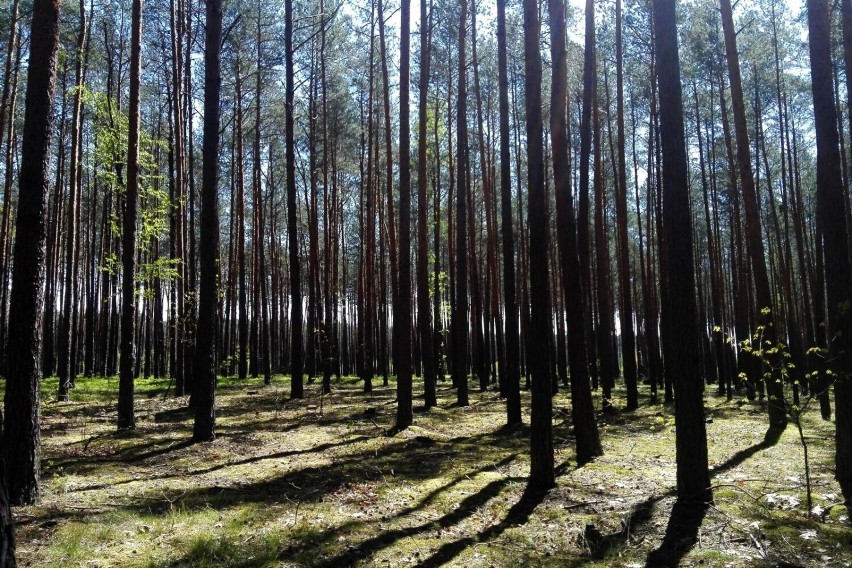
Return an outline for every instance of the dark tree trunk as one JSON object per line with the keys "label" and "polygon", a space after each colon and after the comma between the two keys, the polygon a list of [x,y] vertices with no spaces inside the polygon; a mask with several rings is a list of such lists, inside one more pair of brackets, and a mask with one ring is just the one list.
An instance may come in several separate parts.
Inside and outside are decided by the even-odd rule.
{"label": "dark tree trunk", "polygon": [[139,171],[139,130],[141,51],[142,15],[142,0],[134,0],[132,6],[132,21],[130,81],[129,119],[127,170],[127,185],[124,206],[122,242],[122,260],[123,266],[122,289],[121,350],[118,407],[118,429],[123,430],[135,428],[134,403],[134,368],[136,358],[134,340],[136,321],[135,294],[137,215]]}
{"label": "dark tree trunk", "polygon": [[428,205],[427,153],[428,103],[427,98],[430,68],[430,48],[432,16],[430,11],[427,19],[427,0],[420,0],[421,26],[420,37],[421,66],[419,84],[418,129],[418,159],[417,244],[418,248],[417,263],[417,312],[420,350],[423,368],[424,396],[424,404],[427,409],[436,405],[436,371],[433,334],[433,324],[430,313],[428,251]]}
{"label": "dark tree trunk", "polygon": [[829,360],[837,379],[835,385],[836,415],[836,477],[841,487],[847,509],[852,509],[852,336],[848,333],[852,326],[852,311],[849,307],[852,282],[848,253],[849,240],[845,213],[848,206],[844,195],[838,146],[837,117],[834,102],[830,41],[831,35],[828,4],[826,0],[809,0],[807,4],[812,85],[817,151],[817,183],[818,215],[822,230],[822,250],[826,258],[825,275],[828,320]]}
{"label": "dark tree trunk", "polygon": [[582,301],[583,296],[576,236],[576,225],[570,175],[567,88],[567,62],[565,0],[549,0],[549,9],[551,36],[552,74],[551,110],[550,123],[557,212],[557,237],[559,246],[563,293],[566,303],[568,335],[568,362],[570,370],[573,421],[578,463],[583,464],[602,453],[590,387]]}
{"label": "dark tree trunk", "polygon": [[396,340],[397,407],[396,428],[403,429],[412,423],[412,383],[411,346],[412,309],[411,278],[410,213],[411,192],[409,94],[410,80],[410,0],[402,0],[401,7],[400,93],[400,139],[399,143],[400,161],[399,268],[397,303],[394,310],[394,325]]}
{"label": "dark tree trunk", "polygon": [[[743,202],[746,219],[746,238],[753,272],[757,305],[752,307],[757,310],[759,324],[763,328],[761,340],[763,344],[754,347],[762,352],[764,345],[775,346],[777,332],[775,328],[776,322],[782,321],[775,309],[767,271],[760,222],[758,205],[751,163],[751,158],[737,48],[730,0],[721,0],[721,14],[725,40],[733,110],[736,141],[736,155],[742,184]],[[787,422],[784,400],[783,386],[777,372],[773,371],[765,384],[769,395],[768,405],[770,428],[783,429]]]}
{"label": "dark tree trunk", "polygon": [[452,368],[453,382],[457,389],[457,401],[459,406],[468,406],[468,302],[467,205],[466,183],[468,154],[467,125],[466,44],[467,0],[460,0],[460,20],[458,46],[459,51],[457,105],[456,109],[457,145],[458,156],[456,160],[457,171],[456,224],[456,241],[455,256],[456,260],[455,293],[452,322],[453,328],[453,364]]}
{"label": "dark tree trunk", "polygon": [[[583,316],[588,352],[588,361],[593,385],[596,389],[598,382],[597,359],[593,330],[594,313],[592,299],[591,253],[590,232],[589,163],[592,145],[592,108],[596,77],[596,38],[594,14],[594,0],[585,0],[585,37],[583,73],[582,106],[580,124],[580,163],[577,230],[578,253],[583,294],[582,299]],[[611,402],[605,398],[603,405],[608,406]]]}
{"label": "dark tree trunk", "polygon": [[4,403],[4,431],[3,458],[8,466],[7,478],[10,504],[18,505],[35,503],[39,496],[41,440],[39,424],[40,406],[41,321],[43,302],[47,196],[51,141],[53,126],[52,102],[55,88],[56,54],[59,41],[59,0],[35,0],[33,10],[19,182],[19,194],[10,303],[9,328],[15,330],[8,338],[8,370]]}
{"label": "dark tree trunk", "polygon": [[[384,112],[385,172],[385,188],[387,224],[385,228],[387,235],[387,240],[390,262],[391,290],[391,307],[395,310],[398,302],[399,250],[397,243],[397,231],[393,189],[394,174],[392,150],[392,136],[390,90],[390,76],[388,70],[388,56],[386,47],[385,30],[386,22],[384,14],[384,0],[377,0],[380,56],[383,87],[382,92]],[[391,357],[395,365],[397,358],[397,351],[399,339],[403,331],[395,321],[391,333]],[[410,333],[407,328],[403,333]]]}
{"label": "dark tree trunk", "polygon": [[72,114],[68,204],[66,211],[66,225],[67,229],[65,245],[65,275],[63,313],[58,340],[58,363],[59,385],[58,400],[67,402],[70,389],[74,382],[74,355],[72,347],[73,321],[75,316],[77,263],[76,262],[78,225],[77,221],[80,198],[81,148],[82,144],[81,131],[82,96],[85,30],[85,6],[83,0],[79,1],[80,21],[77,39],[75,71],[75,91]]}
{"label": "dark tree trunk", "polygon": [[[528,204],[530,273],[537,275],[531,279],[530,292],[531,315],[530,334],[530,343],[540,349],[550,344],[551,326],[548,259],[549,226],[544,174],[541,86],[540,24],[538,14],[538,2],[534,0],[524,0],[524,28],[525,92],[528,169]],[[552,405],[551,394],[552,370],[549,364],[549,358],[542,353],[529,362],[532,378],[531,433],[531,467],[529,485],[531,489],[540,491],[549,489],[555,485],[552,421]]]}
{"label": "dark tree trunk", "polygon": [[498,26],[497,30],[498,44],[498,65],[500,140],[501,225],[503,245],[503,276],[505,323],[505,351],[506,367],[504,371],[504,385],[507,408],[507,425],[521,424],[520,377],[520,358],[518,308],[515,290],[515,259],[512,211],[510,136],[508,82],[508,61],[506,39],[506,0],[498,0],[497,4]]}
{"label": "dark tree trunk", "polygon": [[218,328],[218,302],[217,267],[219,254],[218,183],[221,43],[222,27],[222,0],[207,0],[206,8],[204,126],[202,154],[203,158],[201,208],[199,311],[194,368],[193,396],[195,404],[195,418],[192,439],[197,442],[208,441],[215,439],[215,415],[214,408],[215,384],[217,372],[216,335]]}
{"label": "dark tree trunk", "polygon": [[[14,527],[6,484],[4,459],[0,457],[0,568],[16,568]],[[3,441],[2,428],[2,416],[0,416],[0,441]]]}
{"label": "dark tree trunk", "polygon": [[660,132],[663,160],[662,178],[665,240],[668,270],[661,275],[668,280],[668,301],[664,308],[674,316],[670,318],[671,335],[676,338],[665,361],[667,375],[671,377],[675,396],[677,487],[678,503],[705,503],[712,500],[709,475],[703,399],[703,385],[699,347],[699,333],[696,316],[692,229],[688,186],[679,61],[677,42],[677,24],[674,0],[657,0],[655,4],[655,23],[654,27],[660,102]]}
{"label": "dark tree trunk", "polygon": [[285,121],[285,148],[287,199],[287,212],[288,242],[290,262],[291,308],[291,347],[290,351],[291,389],[291,398],[304,398],[303,362],[301,276],[297,235],[297,207],[295,173],[294,110],[294,73],[292,24],[293,26],[292,0],[285,0],[285,72],[286,76],[285,97],[286,116]]}
{"label": "dark tree trunk", "polygon": [[622,371],[627,392],[627,410],[638,409],[637,368],[636,364],[635,335],[633,324],[633,299],[631,291],[631,267],[629,251],[627,208],[627,184],[625,147],[626,143],[624,109],[623,36],[622,0],[616,0],[616,72],[617,90],[616,94],[617,116],[618,155],[616,189],[617,252],[619,281],[621,345],[622,353]]}
{"label": "dark tree trunk", "polygon": [[248,340],[249,336],[248,305],[246,278],[245,213],[245,190],[243,134],[242,81],[238,55],[236,61],[237,65],[235,82],[236,96],[236,108],[235,127],[236,149],[235,170],[237,194],[236,198],[237,220],[236,250],[238,270],[237,280],[239,313],[238,320],[238,360],[237,369],[239,379],[246,379],[248,374]]}

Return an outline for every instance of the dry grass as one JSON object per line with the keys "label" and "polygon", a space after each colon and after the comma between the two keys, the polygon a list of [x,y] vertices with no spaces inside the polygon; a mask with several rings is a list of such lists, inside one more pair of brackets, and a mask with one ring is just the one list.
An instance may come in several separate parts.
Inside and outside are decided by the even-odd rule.
{"label": "dry grass", "polygon": [[[816,504],[826,509],[823,522],[805,516],[801,449],[793,427],[774,446],[762,443],[766,421],[759,407],[743,401],[730,403],[708,396],[710,457],[714,470],[716,504],[698,515],[672,513],[674,478],[674,425],[670,408],[646,403],[638,412],[600,416],[605,455],[578,470],[574,458],[567,396],[561,393],[554,399],[559,487],[544,496],[525,494],[527,431],[503,432],[504,406],[493,392],[473,394],[470,408],[453,407],[454,393],[446,384],[439,387],[439,408],[415,415],[415,426],[391,436],[395,406],[393,384],[366,396],[353,380],[333,384],[334,394],[320,398],[318,385],[310,385],[304,401],[288,401],[284,378],[279,378],[266,388],[257,381],[222,380],[217,394],[218,439],[210,444],[189,445],[192,419],[183,399],[163,398],[164,382],[139,381],[137,430],[129,435],[114,433],[116,379],[81,379],[69,403],[44,403],[44,496],[39,506],[16,509],[19,560],[22,566],[374,566],[641,566],[645,565],[772,566],[781,562],[804,566],[852,566],[852,531],[840,499],[833,477],[833,424],[820,421],[816,412],[807,416],[806,431],[811,445]],[[55,382],[46,382],[46,400],[51,400]]]}

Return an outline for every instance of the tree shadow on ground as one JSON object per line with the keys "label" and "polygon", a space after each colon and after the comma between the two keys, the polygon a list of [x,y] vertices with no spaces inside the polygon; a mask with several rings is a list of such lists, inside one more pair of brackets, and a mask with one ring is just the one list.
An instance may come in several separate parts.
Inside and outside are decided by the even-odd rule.
{"label": "tree shadow on ground", "polygon": [[738,451],[724,462],[711,468],[711,476],[716,476],[720,474],[736,467],[762,450],[768,449],[777,444],[783,431],[782,429],[770,428],[762,441],[747,448]]}
{"label": "tree shadow on ground", "polygon": [[[255,456],[239,460],[224,462],[200,469],[193,470],[181,473],[164,474],[150,477],[146,479],[166,479],[178,477],[193,476],[215,472],[229,467],[249,464],[272,459],[282,459],[288,457],[320,452],[353,444],[371,439],[362,435],[339,443],[326,443],[302,450],[291,450]],[[189,440],[184,440],[168,446],[138,455],[126,461],[131,462],[140,461],[175,450],[190,447],[196,443]],[[119,485],[136,482],[138,479],[133,478],[121,481],[112,481],[108,483],[80,487],[75,491],[85,491],[100,490]]]}
{"label": "tree shadow on ground", "polygon": [[[681,504],[675,503],[670,514],[666,534],[660,547],[649,555],[646,566],[651,567],[677,566],[680,560],[690,551],[696,540],[699,529],[707,510],[708,504]],[[652,496],[632,506],[630,515],[621,521],[621,529],[615,533],[604,535],[599,534],[593,526],[586,528],[586,543],[591,554],[598,558],[603,558],[624,546],[630,541],[631,535],[640,531],[653,517],[654,509],[662,500],[676,496],[676,489],[672,488],[664,493]],[[773,446],[778,440],[781,432],[775,432],[760,442],[737,452],[727,460],[711,470],[712,477],[736,467],[760,451]]]}
{"label": "tree shadow on ground", "polygon": [[660,546],[648,555],[646,563],[646,568],[667,567],[675,567],[680,565],[680,561],[692,548],[697,540],[699,530],[708,508],[707,504],[684,504],[676,503],[672,510],[665,535]]}
{"label": "tree shadow on ground", "polygon": [[[328,494],[333,493],[347,484],[382,480],[386,482],[388,477],[417,481],[441,475],[450,468],[466,464],[473,454],[469,451],[471,447],[487,448],[493,463],[499,462],[508,450],[507,443],[494,443],[500,440],[492,433],[486,433],[478,436],[452,439],[425,446],[416,439],[393,441],[380,448],[367,451],[354,451],[339,457],[331,464],[324,463],[296,468],[274,477],[248,482],[237,482],[227,486],[214,485],[193,488],[188,491],[167,492],[162,499],[144,499],[132,509],[151,514],[159,514],[167,512],[177,499],[188,509],[212,507],[221,508],[250,503],[279,503],[282,498],[300,502],[319,502]],[[219,470],[234,464],[216,464],[208,469],[190,473],[203,473]],[[358,437],[338,445],[352,444],[364,439]],[[475,457],[481,461],[486,450],[482,449]],[[510,439],[511,445],[521,444],[524,440]],[[253,460],[270,459],[275,456],[264,455]],[[282,457],[292,456],[294,452],[283,452]],[[296,453],[316,452],[315,448]]]}
{"label": "tree shadow on ground", "polygon": [[477,492],[463,499],[455,509],[439,518],[414,527],[404,527],[385,531],[354,546],[350,547],[340,554],[323,560],[314,565],[319,568],[333,568],[352,565],[361,560],[368,558],[377,552],[390,546],[401,539],[419,535],[432,530],[445,529],[457,524],[474,513],[479,508],[501,493],[513,479],[506,477],[489,482]]}
{"label": "tree shadow on ground", "polygon": [[429,568],[443,565],[455,558],[468,547],[480,542],[492,540],[498,537],[510,527],[526,524],[534,510],[544,499],[547,493],[542,491],[534,490],[527,488],[518,502],[512,506],[502,521],[483,530],[475,535],[444,544],[433,554],[418,564],[416,568]]}

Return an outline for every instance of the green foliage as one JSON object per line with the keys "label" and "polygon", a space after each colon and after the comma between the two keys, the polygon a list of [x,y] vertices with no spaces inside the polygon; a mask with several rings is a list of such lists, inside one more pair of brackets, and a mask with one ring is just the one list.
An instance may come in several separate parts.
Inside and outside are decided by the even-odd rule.
{"label": "green foliage", "polygon": [[[95,163],[95,174],[103,191],[109,192],[123,200],[126,191],[125,170],[127,159],[129,120],[126,114],[117,112],[117,103],[107,94],[84,87],[79,87],[82,102],[93,117],[95,139],[94,150],[90,157]],[[168,192],[162,189],[163,181],[155,155],[157,149],[168,144],[165,140],[153,138],[145,129],[140,129],[139,154],[139,203],[140,219],[136,245],[138,250],[145,250],[150,242],[161,239],[168,234],[170,213],[177,204],[170,200]],[[178,277],[178,260],[162,258],[137,265],[137,282],[143,282],[155,279],[170,280]],[[111,233],[119,238],[122,232],[121,206],[112,208],[109,223]],[[121,260],[113,252],[105,257],[100,269],[114,275],[120,270]],[[69,90],[68,96],[74,96],[77,91],[76,87]],[[144,254],[138,258],[147,258]]]}

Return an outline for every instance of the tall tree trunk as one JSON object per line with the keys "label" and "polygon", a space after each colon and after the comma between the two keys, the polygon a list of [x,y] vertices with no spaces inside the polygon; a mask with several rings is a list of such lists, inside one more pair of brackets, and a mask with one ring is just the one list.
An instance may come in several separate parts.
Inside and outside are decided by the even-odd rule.
{"label": "tall tree trunk", "polygon": [[77,301],[76,294],[76,278],[77,274],[76,251],[78,210],[80,203],[80,185],[82,137],[81,129],[82,95],[85,32],[86,26],[84,0],[80,0],[79,5],[80,16],[75,59],[75,93],[72,113],[68,205],[66,210],[67,226],[63,315],[58,343],[59,401],[67,401],[70,389],[74,381],[74,354],[72,348],[73,320]]}
{"label": "tall tree trunk", "polygon": [[219,323],[217,269],[219,251],[218,184],[220,89],[222,18],[222,0],[207,0],[206,13],[204,108],[204,125],[202,155],[203,161],[201,207],[201,233],[199,301],[199,311],[194,368],[193,395],[195,406],[195,417],[193,431],[193,442],[212,441],[215,437],[214,391],[217,372],[216,333]]}
{"label": "tall tree trunk", "polygon": [[[538,2],[534,0],[524,0],[524,49],[525,71],[525,98],[528,168],[528,204],[530,271],[537,276],[531,279],[530,290],[531,318],[531,343],[539,348],[550,344],[551,322],[548,269],[549,227],[544,175],[541,86],[540,22],[538,15]],[[530,489],[541,491],[549,489],[555,485],[552,425],[552,403],[551,396],[552,370],[549,364],[549,357],[539,356],[530,361],[532,381],[531,430],[531,468],[529,482]]]}
{"label": "tall tree trunk", "polygon": [[[592,145],[592,108],[596,79],[596,45],[594,11],[594,0],[585,0],[585,38],[583,72],[582,104],[580,128],[580,164],[577,230],[578,253],[583,293],[582,302],[589,363],[593,384],[597,389],[597,352],[595,345],[593,330],[594,311],[592,301],[592,285],[590,232],[589,163]],[[611,402],[606,398],[603,403],[606,408]]]}
{"label": "tall tree trunk", "polygon": [[[774,322],[780,321],[775,309],[765,262],[765,255],[761,233],[759,212],[751,163],[751,157],[738,56],[735,31],[730,0],[721,0],[721,16],[725,41],[735,127],[737,164],[739,169],[742,186],[743,203],[746,217],[746,236],[754,279],[759,324],[762,328],[762,344],[755,347],[762,352],[765,345],[776,346],[776,331]],[[783,389],[780,376],[774,370],[766,383],[766,388],[769,395],[768,405],[770,429],[783,429],[787,422]]]}
{"label": "tall tree trunk", "polygon": [[[384,0],[377,1],[380,48],[381,71],[382,75],[383,89],[385,161],[386,206],[387,224],[386,228],[390,261],[391,289],[391,305],[396,308],[398,300],[398,279],[399,273],[396,217],[394,204],[393,187],[394,175],[392,149],[392,136],[390,90],[385,33]],[[394,321],[391,340],[391,349],[392,358],[395,364],[397,357],[398,340],[402,331]]]}
{"label": "tall tree trunk", "polygon": [[290,262],[291,308],[291,339],[290,360],[291,382],[291,398],[304,398],[303,359],[301,277],[297,228],[297,208],[295,172],[294,95],[293,27],[292,0],[285,0],[285,105],[286,109],[285,126],[285,148],[287,199],[287,212],[288,242]]}
{"label": "tall tree trunk", "polygon": [[136,260],[137,212],[139,173],[139,129],[142,15],[142,0],[133,0],[132,6],[129,117],[127,165],[127,184],[124,207],[122,241],[122,262],[123,266],[122,281],[121,351],[118,406],[118,429],[123,430],[135,428],[134,403],[134,367],[136,358],[134,340],[136,321],[135,290]]}
{"label": "tall tree trunk", "polygon": [[624,112],[623,34],[622,0],[616,0],[616,28],[615,32],[616,52],[616,88],[618,155],[615,205],[617,230],[617,249],[620,307],[619,305],[622,357],[622,371],[627,393],[627,410],[638,409],[638,398],[635,335],[633,324],[633,298],[631,292],[631,268],[628,235],[626,162],[625,149],[626,142]]}
{"label": "tall tree trunk", "polygon": [[238,52],[236,58],[235,97],[236,114],[235,119],[236,156],[235,161],[237,225],[236,230],[236,250],[238,270],[237,280],[239,313],[238,320],[238,361],[237,370],[239,379],[246,379],[248,375],[248,346],[249,332],[246,262],[245,223],[245,186],[244,163],[242,88],[242,81],[239,54]]}
{"label": "tall tree trunk", "polygon": [[457,402],[459,406],[468,406],[468,300],[467,209],[467,199],[466,182],[468,153],[467,124],[466,46],[467,0],[460,0],[460,10],[458,48],[458,83],[456,112],[457,156],[456,236],[455,258],[456,258],[455,295],[452,320],[453,350],[453,382],[457,389]]}
{"label": "tall tree trunk", "polygon": [[604,151],[601,139],[600,104],[598,96],[597,81],[595,81],[592,109],[592,129],[594,148],[594,186],[595,208],[594,212],[595,234],[595,271],[597,286],[597,316],[598,322],[595,335],[600,362],[600,373],[603,396],[606,401],[611,399],[617,373],[617,361],[612,341],[613,337],[613,318],[611,296],[610,260],[606,226],[605,182],[603,172],[603,157]]}
{"label": "tall tree trunk", "polygon": [[834,90],[832,79],[829,8],[826,0],[808,0],[809,44],[817,151],[817,185],[818,213],[822,231],[822,249],[826,258],[825,275],[828,321],[829,357],[836,379],[835,387],[836,413],[836,477],[840,485],[847,508],[852,510],[852,338],[848,332],[852,327],[852,310],[850,306],[850,291],[852,287],[852,273],[848,258],[849,237],[846,224],[846,209],[849,205],[845,198],[842,181],[838,145],[837,117],[834,104]]}
{"label": "tall tree trunk", "polygon": [[712,500],[708,467],[707,445],[702,392],[701,362],[698,350],[699,333],[696,317],[692,230],[683,117],[680,69],[677,41],[677,24],[674,0],[656,0],[655,5],[655,21],[654,28],[660,101],[660,127],[663,161],[664,224],[668,271],[661,275],[668,280],[669,300],[664,309],[677,316],[670,319],[671,333],[676,339],[665,362],[667,375],[671,377],[675,394],[677,481],[678,503],[705,503]]}
{"label": "tall tree trunk", "polygon": [[17,212],[9,322],[9,328],[16,331],[8,337],[8,370],[4,403],[4,419],[3,457],[8,468],[7,477],[10,504],[15,505],[30,504],[38,501],[41,445],[39,422],[40,408],[41,321],[43,302],[47,194],[53,119],[52,105],[56,78],[56,54],[59,41],[59,0],[35,0],[33,7],[23,135],[19,176],[19,199]]}
{"label": "tall tree trunk", "polygon": [[183,65],[190,63],[183,60],[184,17],[181,0],[171,0],[170,21],[172,57],[172,96],[171,100],[172,118],[171,136],[173,148],[173,163],[174,179],[171,201],[175,204],[172,211],[171,244],[171,256],[177,265],[178,275],[173,284],[174,291],[173,308],[170,315],[172,323],[172,347],[170,372],[175,382],[175,392],[177,396],[184,396],[185,390],[185,293],[187,285],[187,275],[185,259],[184,230],[184,208],[183,204],[185,188],[184,124],[185,120],[183,113]]}
{"label": "tall tree trunk", "polygon": [[409,117],[410,83],[410,0],[402,0],[401,5],[400,93],[400,136],[399,141],[400,163],[399,270],[397,300],[394,311],[394,326],[396,341],[397,407],[396,428],[403,429],[412,423],[412,391],[411,332],[412,322],[410,210],[411,193],[410,166],[410,121]]}
{"label": "tall tree trunk", "polygon": [[256,64],[257,68],[255,74],[255,126],[253,148],[252,182],[255,207],[256,221],[253,225],[253,238],[256,254],[258,271],[257,275],[260,309],[254,318],[259,318],[259,350],[261,370],[264,378],[264,384],[269,385],[272,380],[271,352],[269,319],[269,299],[267,274],[267,255],[264,249],[264,228],[266,221],[263,202],[261,172],[261,90],[262,84],[261,51],[262,47],[259,26],[258,22],[256,47],[258,52]]}
{"label": "tall tree trunk", "polygon": [[428,189],[427,166],[428,103],[427,99],[430,69],[430,53],[432,14],[431,5],[427,19],[427,0],[420,0],[421,27],[420,32],[420,61],[421,65],[419,83],[418,128],[418,159],[417,244],[418,248],[417,263],[417,311],[420,349],[423,368],[424,394],[424,402],[427,409],[436,405],[436,371],[433,332],[433,323],[430,316],[428,247]]}
{"label": "tall tree trunk", "polygon": [[498,26],[497,30],[498,46],[498,73],[500,137],[501,223],[503,246],[503,285],[504,295],[506,368],[504,372],[505,393],[507,408],[507,425],[521,424],[520,377],[520,357],[518,307],[515,290],[515,257],[512,213],[510,135],[508,83],[508,61],[506,39],[506,0],[498,0],[497,4]]}
{"label": "tall tree trunk", "polygon": [[573,202],[569,153],[569,131],[567,89],[566,9],[564,0],[549,0],[552,70],[552,85],[550,107],[550,124],[557,213],[557,237],[559,246],[563,293],[566,303],[568,335],[568,363],[570,367],[572,413],[578,463],[583,464],[603,453],[594,412],[589,379],[584,316],[582,304],[583,292],[576,236],[576,221]]}

